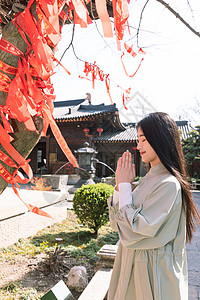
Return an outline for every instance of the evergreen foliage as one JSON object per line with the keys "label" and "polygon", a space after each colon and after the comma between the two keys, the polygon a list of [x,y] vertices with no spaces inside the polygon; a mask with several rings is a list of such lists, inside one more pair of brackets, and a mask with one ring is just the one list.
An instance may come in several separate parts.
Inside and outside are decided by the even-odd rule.
{"label": "evergreen foliage", "polygon": [[103,225],[107,223],[109,219],[109,213],[107,203],[107,199],[112,195],[114,191],[114,187],[108,184],[98,183],[99,184],[82,185],[82,187],[78,189],[75,193],[73,200],[73,207],[74,211],[83,225],[87,225],[89,228],[94,230],[97,235],[97,233],[99,228]]}
{"label": "evergreen foliage", "polygon": [[200,125],[199,125],[195,127],[195,129],[190,132],[189,133],[189,137],[182,142],[183,146],[183,150],[188,168],[189,174],[191,177],[195,177],[200,178]]}

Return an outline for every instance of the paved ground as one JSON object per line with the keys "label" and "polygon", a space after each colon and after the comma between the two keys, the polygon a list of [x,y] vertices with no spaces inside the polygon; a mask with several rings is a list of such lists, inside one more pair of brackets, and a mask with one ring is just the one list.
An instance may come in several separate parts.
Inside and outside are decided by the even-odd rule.
{"label": "paved ground", "polygon": [[[187,245],[188,268],[189,278],[189,300],[200,300],[200,227],[197,227],[197,231],[194,235],[194,238],[191,244]],[[7,197],[4,198],[4,201],[1,201],[1,205],[5,204],[6,208],[8,206],[10,216],[11,215],[14,208],[16,214],[16,205],[19,209],[20,205],[24,210],[24,206],[17,197],[14,200],[14,193],[11,188],[12,187],[8,187],[6,193],[8,193]],[[199,212],[200,214],[200,191],[193,191],[193,196]],[[29,200],[33,199],[33,202],[37,202],[35,198],[35,193],[29,191],[28,195]],[[0,212],[0,219],[2,219],[6,216],[2,215],[6,212],[1,207]],[[67,202],[67,207],[68,209],[72,209],[72,203],[69,198]],[[7,201],[9,197],[9,200],[13,199],[12,200],[10,204],[9,206]],[[61,196],[62,192],[58,193],[57,197]],[[45,201],[49,201],[49,197],[48,195],[48,200]],[[51,194],[52,192],[47,192]],[[53,192],[53,193],[57,193],[58,192]],[[28,199],[23,199],[26,200]]]}
{"label": "paved ground", "polygon": [[15,243],[21,238],[26,238],[35,234],[40,230],[47,227],[47,226],[51,226],[54,222],[60,222],[67,217],[68,202],[66,198],[66,190],[58,191],[42,191],[28,190],[25,188],[21,188],[19,192],[21,199],[25,202],[38,207],[53,217],[53,219],[42,216],[28,212],[27,208],[24,204],[15,194],[11,186],[9,186],[0,196],[0,247],[7,247]]}
{"label": "paved ground", "polygon": [[[189,296],[188,300],[199,300],[200,298],[200,227],[197,227],[197,232],[195,233],[194,238],[191,244],[187,246],[188,267],[189,283]],[[193,191],[193,197],[197,206],[199,212],[200,214],[200,191]]]}

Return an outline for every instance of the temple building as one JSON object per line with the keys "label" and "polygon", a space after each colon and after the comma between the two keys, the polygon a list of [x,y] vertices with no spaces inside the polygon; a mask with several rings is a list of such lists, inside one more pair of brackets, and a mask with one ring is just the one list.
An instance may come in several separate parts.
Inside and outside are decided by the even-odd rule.
{"label": "temple building", "polygon": [[[60,101],[54,102],[54,117],[61,132],[72,152],[83,146],[84,142],[88,142],[90,146],[98,152],[96,157],[99,161],[108,165],[115,171],[118,159],[124,151],[129,150],[133,155],[134,162],[136,166],[136,175],[140,176],[143,168],[140,162],[140,156],[136,146],[137,134],[135,126],[135,123],[121,123],[119,116],[119,112],[115,104],[111,105],[100,104],[98,105],[93,105],[88,97],[87,99],[82,99],[67,101]],[[67,162],[67,159],[60,148],[49,127],[46,137],[42,137],[39,142],[33,150],[29,157],[32,160],[30,164],[34,173],[38,173],[45,172],[49,174],[53,174]],[[99,177],[110,176],[114,173],[102,164],[96,163],[96,175]],[[184,139],[190,129],[186,120],[177,122],[178,127],[182,132]],[[75,171],[69,165],[69,164],[61,169],[59,173],[66,174],[72,173]]]}

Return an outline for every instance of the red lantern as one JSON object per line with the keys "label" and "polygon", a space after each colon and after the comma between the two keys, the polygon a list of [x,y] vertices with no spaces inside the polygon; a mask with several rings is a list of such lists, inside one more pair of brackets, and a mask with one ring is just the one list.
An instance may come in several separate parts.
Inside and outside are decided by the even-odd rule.
{"label": "red lantern", "polygon": [[137,150],[137,147],[135,147],[131,148],[135,151]]}
{"label": "red lantern", "polygon": [[100,137],[102,132],[103,132],[103,128],[97,128],[97,131],[99,134]]}
{"label": "red lantern", "polygon": [[88,128],[84,128],[83,131],[85,133],[85,137],[86,135],[87,137],[89,130]]}

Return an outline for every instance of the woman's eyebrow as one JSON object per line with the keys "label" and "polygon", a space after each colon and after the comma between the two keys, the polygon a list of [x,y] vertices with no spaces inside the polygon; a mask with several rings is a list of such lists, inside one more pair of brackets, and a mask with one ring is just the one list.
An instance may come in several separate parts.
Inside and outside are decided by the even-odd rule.
{"label": "woman's eyebrow", "polygon": [[144,137],[146,135],[142,134],[136,137],[140,138],[138,137]]}

